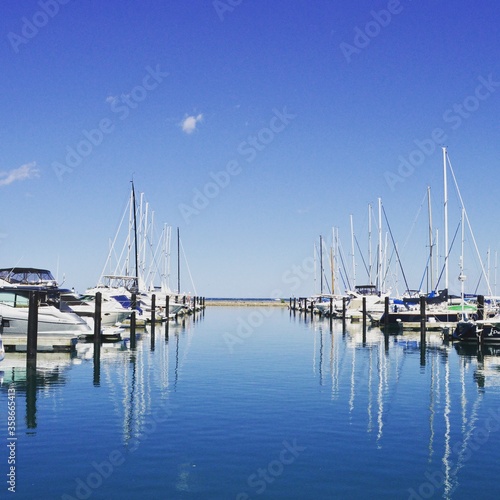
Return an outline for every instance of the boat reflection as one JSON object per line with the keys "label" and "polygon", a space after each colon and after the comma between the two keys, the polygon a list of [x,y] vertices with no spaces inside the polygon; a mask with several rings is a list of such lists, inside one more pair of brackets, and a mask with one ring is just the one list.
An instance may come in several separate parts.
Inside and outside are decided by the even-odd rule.
{"label": "boat reflection", "polygon": [[480,344],[468,344],[456,342],[454,347],[463,360],[464,367],[468,368],[473,366],[473,377],[476,382],[479,389],[484,391],[488,388],[496,387],[500,387],[500,345]]}
{"label": "boat reflection", "polygon": [[[350,419],[364,422],[367,432],[374,435],[376,446],[382,448],[384,444],[384,434],[395,425],[393,403],[406,391],[411,402],[411,377],[422,376],[428,380],[427,430],[419,426],[418,431],[427,442],[427,449],[429,469],[442,475],[443,498],[449,498],[459,485],[464,466],[470,455],[479,423],[478,416],[484,393],[487,389],[500,387],[500,346],[485,345],[481,346],[447,342],[437,332],[427,332],[424,344],[418,331],[405,331],[396,335],[386,335],[378,328],[365,328],[360,324],[343,324],[339,321],[317,320],[304,322],[314,334],[313,358],[314,374],[319,377],[320,387],[331,386],[331,399],[346,410]],[[415,374],[415,365],[420,367]]]}

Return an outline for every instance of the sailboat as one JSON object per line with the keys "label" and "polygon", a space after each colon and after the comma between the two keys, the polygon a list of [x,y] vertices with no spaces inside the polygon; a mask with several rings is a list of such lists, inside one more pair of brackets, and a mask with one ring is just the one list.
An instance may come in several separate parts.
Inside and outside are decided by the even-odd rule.
{"label": "sailboat", "polygon": [[[117,301],[132,312],[131,303],[132,294],[136,295],[136,312],[142,317],[137,319],[144,324],[151,316],[152,302],[152,294],[156,295],[156,313],[158,321],[176,315],[183,309],[184,305],[175,301],[173,293],[166,289],[163,283],[159,290],[154,286],[151,269],[147,267],[146,252],[149,236],[148,228],[153,225],[149,223],[149,204],[144,205],[142,193],[139,208],[137,204],[134,184],[132,180],[129,201],[110,249],[107,260],[97,286],[87,289],[85,295],[95,295],[96,292],[101,292],[104,298]],[[112,257],[116,256],[116,248],[117,240],[122,232],[121,227],[128,212],[128,229],[124,244],[118,257],[116,267],[110,272],[105,272],[111,263]],[[169,298],[169,310],[166,311],[167,294]],[[122,321],[122,326],[127,326],[126,321]],[[167,233],[163,236],[166,242]],[[153,255],[152,261],[156,260]]]}

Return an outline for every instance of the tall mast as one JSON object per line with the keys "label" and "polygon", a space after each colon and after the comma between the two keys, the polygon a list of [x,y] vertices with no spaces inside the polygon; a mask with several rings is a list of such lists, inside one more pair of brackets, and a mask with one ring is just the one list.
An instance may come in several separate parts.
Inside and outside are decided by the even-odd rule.
{"label": "tall mast", "polygon": [[381,198],[378,198],[378,242],[378,259],[377,282],[377,289],[382,292],[382,205]]}
{"label": "tall mast", "polygon": [[435,267],[435,271],[436,273],[435,278],[436,288],[437,286],[438,277],[439,263],[439,229],[436,229],[436,236],[435,240],[436,250],[435,254],[436,258]]}
{"label": "tall mast", "polygon": [[372,223],[371,216],[372,208],[370,203],[368,206],[368,238],[369,246],[368,244],[369,260],[369,284],[373,284],[372,273],[372,243],[371,239],[372,233]]}
{"label": "tall mast", "polygon": [[353,279],[353,286],[357,285],[356,284],[356,276],[355,259],[354,238],[353,220],[353,216],[351,213],[350,217],[351,229],[351,238],[352,258]]}
{"label": "tall mast", "polygon": [[459,280],[461,284],[461,293],[462,311],[463,315],[465,302],[464,299],[464,286],[466,277],[464,274],[464,245],[465,235],[464,231],[465,227],[465,209],[466,208],[462,207],[462,217],[461,224],[462,222],[461,233],[461,248],[460,267],[460,271]]}
{"label": "tall mast", "polygon": [[136,202],[134,184],[132,180],[132,202],[133,212],[134,234],[134,240],[135,262],[135,288],[138,292],[138,275],[139,271],[138,260],[138,256],[137,233],[137,227],[136,206]]}
{"label": "tall mast", "polygon": [[178,253],[177,268],[178,284],[177,291],[179,295],[180,293],[180,285],[181,281],[180,268],[180,231],[178,226],[177,229],[177,255]]}
{"label": "tall mast", "polygon": [[331,293],[334,294],[335,292],[335,270],[334,249],[334,244],[335,238],[334,229],[332,226],[332,245],[330,249],[330,256],[331,278],[331,284],[332,282]]}
{"label": "tall mast", "polygon": [[448,205],[447,182],[447,154],[446,147],[442,147],[443,153],[443,176],[444,198],[444,227],[445,235],[444,233],[445,271],[445,288],[448,289],[449,287],[448,259],[449,246],[448,245]]}
{"label": "tall mast", "polygon": [[428,276],[430,279],[430,290],[432,291],[434,290],[433,279],[433,246],[434,244],[433,239],[432,216],[431,200],[430,193],[431,190],[429,185],[427,189],[428,199],[428,205],[429,227],[429,267]]}
{"label": "tall mast", "polygon": [[322,296],[323,292],[323,248],[322,237],[320,234],[320,293]]}

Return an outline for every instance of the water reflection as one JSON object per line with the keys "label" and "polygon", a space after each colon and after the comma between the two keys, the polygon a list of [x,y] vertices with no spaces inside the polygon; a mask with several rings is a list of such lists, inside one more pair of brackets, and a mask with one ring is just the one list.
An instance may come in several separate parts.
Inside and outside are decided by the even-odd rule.
{"label": "water reflection", "polygon": [[[69,372],[74,366],[89,363],[93,364],[92,381],[95,388],[104,387],[109,393],[115,413],[121,415],[124,445],[128,444],[142,433],[146,416],[152,414],[154,405],[152,400],[153,388],[159,389],[160,403],[165,402],[171,389],[169,375],[170,350],[173,342],[175,350],[175,361],[173,390],[177,385],[180,371],[188,353],[192,338],[192,324],[190,318],[183,318],[178,322],[157,324],[153,333],[147,330],[137,331],[136,346],[132,348],[128,337],[116,342],[108,342],[96,345],[92,342],[77,342],[75,352],[67,353],[37,352],[36,365],[27,365],[26,353],[8,352],[0,363],[0,391],[7,394],[9,387],[15,387],[17,397],[24,397],[26,402],[26,426],[29,432],[37,427],[37,395],[43,391],[44,398],[49,397],[58,398],[53,389],[57,386],[65,385],[69,379]],[[181,354],[180,339],[185,337],[186,341]],[[198,322],[204,316],[199,314]]]}
{"label": "water reflection", "polygon": [[67,379],[67,372],[70,368],[75,358],[75,353],[38,353],[36,366],[32,363],[27,363],[26,353],[14,352],[8,352],[0,364],[0,391],[7,393],[10,387],[15,387],[17,398],[25,397],[25,417],[26,427],[31,434],[37,426],[37,391],[43,391],[45,395],[52,394],[51,388],[65,384]]}
{"label": "water reflection", "polygon": [[312,360],[321,388],[329,377],[331,388],[331,399],[346,406],[349,417],[358,421],[360,413],[364,413],[363,421],[367,432],[374,434],[377,447],[384,447],[384,429],[393,417],[393,404],[397,392],[408,391],[411,399],[411,382],[407,380],[409,369],[413,370],[418,359],[419,368],[410,377],[423,376],[428,381],[427,434],[427,459],[428,469],[440,475],[444,498],[450,498],[460,483],[460,474],[474,447],[478,447],[474,440],[478,425],[481,405],[485,391],[500,388],[500,346],[472,345],[445,342],[437,332],[428,332],[424,343],[419,332],[406,332],[395,335],[385,335],[379,328],[363,328],[361,324],[352,323],[344,325],[340,322],[309,318],[304,324],[315,335]]}

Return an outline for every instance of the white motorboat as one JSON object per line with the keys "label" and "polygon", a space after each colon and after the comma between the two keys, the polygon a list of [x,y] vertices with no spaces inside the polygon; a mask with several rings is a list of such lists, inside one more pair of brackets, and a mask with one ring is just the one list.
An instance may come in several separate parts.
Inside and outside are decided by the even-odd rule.
{"label": "white motorboat", "polygon": [[28,327],[29,297],[30,291],[38,291],[40,300],[38,311],[38,336],[51,335],[63,336],[71,338],[89,334],[90,328],[86,322],[72,311],[61,310],[57,307],[58,303],[52,292],[39,287],[24,286],[19,288],[0,287],[0,305],[1,333],[5,344],[10,336],[22,337],[27,336]]}
{"label": "white motorboat", "polygon": [[[64,305],[68,307],[74,312],[87,321],[91,327],[94,323],[95,311],[95,294],[89,294],[79,295],[69,290],[63,290],[60,295],[61,309]],[[114,326],[124,321],[131,313],[131,309],[126,307],[112,296],[104,293],[101,300],[101,324],[103,327]]]}

